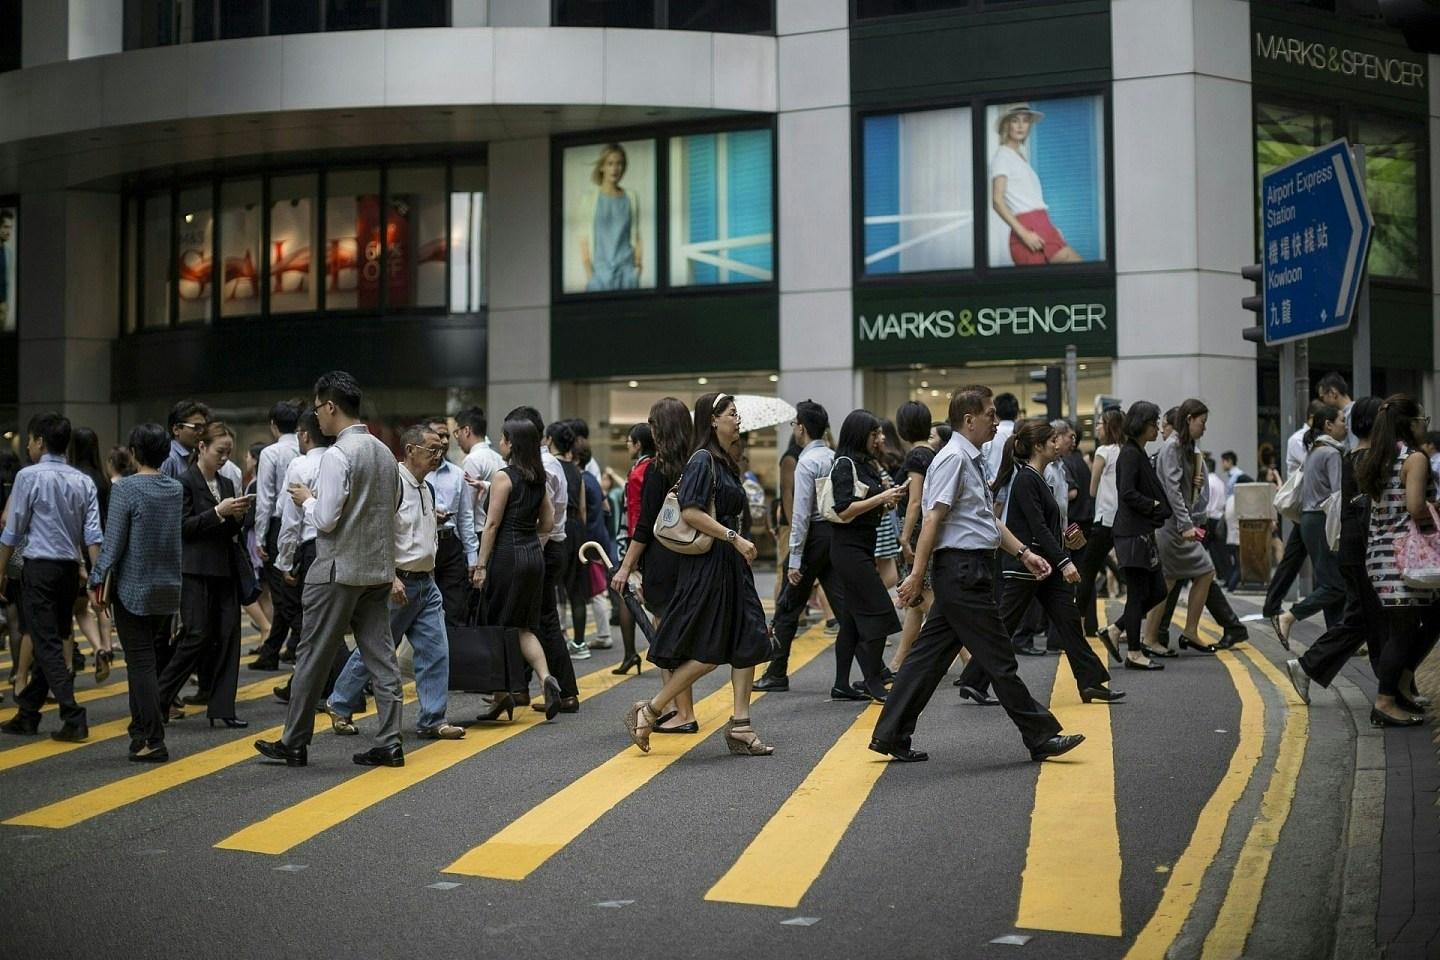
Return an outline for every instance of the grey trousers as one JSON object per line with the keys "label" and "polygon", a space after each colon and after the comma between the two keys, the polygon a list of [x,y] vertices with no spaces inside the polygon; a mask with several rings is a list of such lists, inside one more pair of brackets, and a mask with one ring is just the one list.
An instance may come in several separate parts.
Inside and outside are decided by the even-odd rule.
{"label": "grey trousers", "polygon": [[309,744],[314,734],[315,710],[334,659],[348,628],[356,637],[356,647],[370,676],[380,725],[375,740],[375,746],[387,747],[401,743],[402,699],[400,672],[391,635],[388,602],[391,585],[356,586],[333,583],[303,585],[303,632],[298,645],[287,718],[281,741],[289,749]]}

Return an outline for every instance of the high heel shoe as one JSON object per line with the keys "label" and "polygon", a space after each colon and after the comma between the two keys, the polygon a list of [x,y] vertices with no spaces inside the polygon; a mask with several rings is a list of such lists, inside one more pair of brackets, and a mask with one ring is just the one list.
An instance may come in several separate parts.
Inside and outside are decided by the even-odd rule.
{"label": "high heel shoe", "polygon": [[1370,718],[1371,725],[1379,727],[1388,726],[1407,727],[1419,725],[1424,722],[1424,717],[1412,715],[1402,719],[1393,717],[1384,713],[1377,708],[1372,707]]}
{"label": "high heel shoe", "polygon": [[227,728],[234,729],[245,728],[249,726],[248,721],[233,717],[226,718],[209,718],[209,725],[212,729],[218,722],[222,723]]}
{"label": "high heel shoe", "polygon": [[1218,649],[1215,645],[1205,644],[1197,640],[1193,640],[1181,634],[1179,641],[1179,647],[1182,649],[1192,649],[1200,653],[1209,654],[1216,654]]}
{"label": "high heel shoe", "polygon": [[615,675],[624,675],[628,673],[633,666],[638,677],[643,671],[643,664],[639,654],[632,654],[625,657],[617,667],[610,672]]}
{"label": "high heel shoe", "polygon": [[477,717],[477,722],[494,722],[498,721],[502,711],[507,721],[513,721],[514,699],[509,693],[502,693],[496,695],[490,705],[490,709]]}
{"label": "high heel shoe", "polygon": [[1117,663],[1123,663],[1124,659],[1116,642],[1112,639],[1111,632],[1112,627],[1109,624],[1100,631],[1098,635],[1107,650]]}
{"label": "high heel shoe", "polygon": [[562,695],[558,680],[553,676],[548,676],[545,680],[543,686],[545,697],[545,716],[547,721],[553,720],[560,712]]}
{"label": "high heel shoe", "polygon": [[1092,687],[1081,691],[1082,701],[1087,704],[1095,700],[1110,703],[1117,702],[1125,697],[1125,693],[1121,691],[1115,691],[1100,687]]}
{"label": "high heel shoe", "polygon": [[628,733],[635,745],[645,752],[650,752],[649,738],[652,729],[660,715],[647,700],[636,702],[628,709],[624,719],[624,723]]}
{"label": "high heel shoe", "polygon": [[727,747],[731,755],[762,756],[772,756],[775,750],[761,741],[751,727],[749,718],[738,720],[732,717],[725,738]]}

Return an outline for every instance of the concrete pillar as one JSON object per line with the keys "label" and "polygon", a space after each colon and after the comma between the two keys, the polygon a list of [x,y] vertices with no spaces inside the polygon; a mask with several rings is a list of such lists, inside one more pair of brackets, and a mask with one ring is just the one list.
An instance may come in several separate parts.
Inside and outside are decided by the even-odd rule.
{"label": "concrete pillar", "polygon": [[76,424],[95,428],[104,447],[113,444],[118,436],[117,408],[111,401],[111,345],[119,333],[119,272],[120,200],[113,194],[66,191],[28,192],[21,197],[19,220],[24,246],[18,259],[19,423],[22,429],[34,413],[57,408]]}
{"label": "concrete pillar", "polygon": [[777,3],[778,185],[780,367],[779,394],[791,402],[812,397],[827,407],[835,427],[862,399],[853,367],[850,137],[848,3],[844,0],[781,0]]}
{"label": "concrete pillar", "polygon": [[1239,276],[1240,265],[1251,262],[1254,254],[1252,116],[1250,95],[1249,8],[1245,0],[1112,0],[1117,329],[1116,393],[1126,401],[1150,399],[1164,409],[1194,395],[1210,406],[1209,428],[1200,446],[1207,451],[1237,450],[1246,469],[1254,470],[1257,445],[1255,347],[1240,337],[1252,318],[1239,307],[1248,285]]}
{"label": "concrete pillar", "polygon": [[22,15],[23,48],[22,53],[23,67],[28,67],[120,52],[123,48],[123,0],[24,0]]}
{"label": "concrete pillar", "polygon": [[490,284],[488,327],[487,411],[495,437],[503,414],[521,404],[536,406],[546,418],[557,415],[558,396],[550,381],[550,256],[550,146],[548,138],[495,142],[489,148],[488,276]]}

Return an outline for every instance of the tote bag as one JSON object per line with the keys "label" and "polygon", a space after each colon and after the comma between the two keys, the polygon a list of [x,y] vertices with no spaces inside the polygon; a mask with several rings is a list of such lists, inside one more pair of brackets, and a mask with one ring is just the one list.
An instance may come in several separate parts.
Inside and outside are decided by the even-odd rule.
{"label": "tote bag", "polygon": [[856,501],[866,499],[869,495],[869,485],[859,483],[854,462],[847,457],[840,457],[833,463],[830,473],[816,480],[816,494],[817,510],[822,518],[831,523],[849,523],[841,518],[835,508],[835,500],[833,486],[833,471],[842,459],[850,461],[854,478],[854,493]]}
{"label": "tote bag", "polygon": [[1396,563],[1403,581],[1413,589],[1440,589],[1440,517],[1434,505],[1426,503],[1438,532],[1422,533],[1413,519],[1408,520],[1408,530],[1396,537],[1394,542]]}
{"label": "tote bag", "polygon": [[478,592],[471,604],[466,622],[462,625],[451,625],[447,630],[449,653],[449,689],[476,692],[507,692],[527,689],[524,675],[525,663],[520,649],[519,630],[512,628],[480,625],[480,598]]}
{"label": "tote bag", "polygon": [[1297,467],[1285,481],[1275,494],[1273,500],[1273,505],[1279,515],[1292,522],[1298,523],[1301,515],[1301,487],[1303,480],[1303,469]]}

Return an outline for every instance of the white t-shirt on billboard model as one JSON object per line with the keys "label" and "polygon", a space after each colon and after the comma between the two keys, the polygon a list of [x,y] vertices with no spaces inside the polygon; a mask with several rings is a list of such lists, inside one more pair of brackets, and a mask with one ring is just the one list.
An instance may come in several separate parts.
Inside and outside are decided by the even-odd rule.
{"label": "white t-shirt on billboard model", "polygon": [[997,148],[990,165],[990,177],[992,181],[999,176],[1006,176],[1005,201],[1013,213],[1019,214],[1047,208],[1038,176],[1028,162],[1013,148],[1003,145]]}

